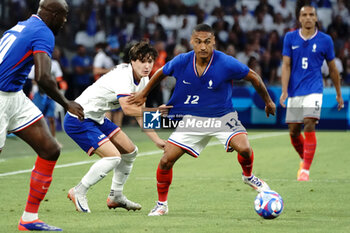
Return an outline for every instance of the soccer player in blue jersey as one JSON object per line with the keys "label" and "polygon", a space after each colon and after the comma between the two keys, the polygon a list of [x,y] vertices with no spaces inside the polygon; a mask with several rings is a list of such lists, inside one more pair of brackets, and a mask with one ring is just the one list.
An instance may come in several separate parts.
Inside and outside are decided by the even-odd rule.
{"label": "soccer player in blue jersey", "polygon": [[233,89],[232,80],[244,79],[251,82],[264,101],[267,116],[275,114],[275,104],[271,99],[260,76],[234,58],[214,49],[215,43],[215,36],[212,28],[205,24],[199,24],[194,29],[191,37],[192,51],[177,56],[167,63],[154,74],[144,90],[129,98],[130,103],[142,104],[153,87],[167,76],[174,76],[176,80],[175,90],[167,105],[173,105],[168,115],[183,115],[182,122],[191,121],[205,122],[210,121],[221,122],[223,127],[219,129],[208,129],[204,130],[199,128],[184,129],[179,127],[172,133],[168,140],[157,170],[157,179],[158,201],[154,209],[150,212],[148,216],[160,216],[168,213],[167,195],[172,179],[172,167],[185,152],[197,158],[212,136],[217,137],[225,146],[227,152],[238,151],[238,160],[241,165],[243,172],[242,176],[244,183],[248,184],[258,191],[268,190],[269,186],[262,180],[252,174],[252,170],[254,155],[248,140],[246,130],[239,120],[237,114],[232,105],[232,93]]}
{"label": "soccer player in blue jersey", "polygon": [[38,155],[33,169],[31,174],[30,189],[26,205],[25,210],[19,222],[18,229],[22,231],[62,231],[62,229],[49,225],[39,220],[38,215],[39,205],[44,198],[51,183],[53,170],[60,153],[60,148],[56,141],[49,132],[47,125],[40,110],[24,95],[22,89],[32,66],[35,64],[35,79],[38,85],[53,99],[60,104],[67,110],[74,113],[81,119],[84,117],[83,108],[78,104],[72,101],[68,101],[59,91],[55,80],[51,78],[51,55],[53,51],[55,42],[54,37],[66,21],[68,6],[65,0],[41,0],[37,14],[33,15],[27,20],[19,23],[4,33],[0,41],[0,101],[1,105],[0,118],[0,152],[4,146],[7,133],[13,133],[22,139],[31,146]]}
{"label": "soccer player in blue jersey", "polygon": [[[300,166],[297,175],[297,181],[308,181],[310,168],[316,149],[316,143],[315,126],[320,118],[322,100],[323,86],[321,68],[324,59],[327,61],[329,68],[332,81],[336,90],[336,99],[338,103],[338,111],[345,106],[341,95],[340,82],[340,77],[334,60],[335,56],[333,46],[333,42],[330,36],[319,31],[316,25],[317,21],[316,9],[312,6],[310,1],[298,1],[296,8],[297,17],[301,25],[300,29],[287,33],[284,40],[283,51],[282,76],[282,93],[280,97],[280,104],[285,107],[285,101],[288,96],[286,119],[286,123],[288,124],[291,142],[301,159]],[[303,123],[304,125],[304,137],[301,133]]]}

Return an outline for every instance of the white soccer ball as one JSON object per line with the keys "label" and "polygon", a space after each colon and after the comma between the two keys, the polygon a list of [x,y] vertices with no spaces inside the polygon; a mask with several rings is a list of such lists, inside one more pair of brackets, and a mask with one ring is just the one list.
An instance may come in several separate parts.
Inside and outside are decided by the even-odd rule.
{"label": "white soccer ball", "polygon": [[282,197],[276,192],[272,190],[268,190],[270,191],[263,191],[258,194],[255,199],[254,204],[256,213],[265,219],[273,219],[279,216],[282,212],[284,207],[284,203]]}

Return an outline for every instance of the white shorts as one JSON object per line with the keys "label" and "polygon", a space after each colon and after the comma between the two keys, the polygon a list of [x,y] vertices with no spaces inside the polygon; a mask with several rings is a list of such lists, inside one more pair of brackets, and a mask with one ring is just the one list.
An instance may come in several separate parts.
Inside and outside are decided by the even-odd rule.
{"label": "white shorts", "polygon": [[[205,127],[187,128],[185,129],[178,126],[174,132],[169,136],[168,142],[177,146],[185,150],[189,154],[195,157],[198,157],[200,153],[206,146],[212,137],[214,136],[224,145],[227,152],[232,152],[233,150],[229,145],[232,138],[239,134],[247,134],[247,131],[238,119],[238,115],[237,112],[232,112],[218,118],[195,117],[188,115],[184,116],[182,122],[191,121],[193,122],[193,120],[212,123],[211,124],[212,127],[206,128]],[[221,127],[214,127],[216,123],[220,124],[221,121]]]}
{"label": "white shorts", "polygon": [[316,94],[312,94],[303,96],[289,97],[288,99],[287,106],[286,119],[286,123],[303,123],[305,118],[311,118],[320,119],[322,100],[323,94],[319,93],[314,93]]}
{"label": "white shorts", "polygon": [[41,112],[26,95],[22,91],[16,92],[4,92],[0,91],[0,144],[0,149],[4,147],[7,134],[10,133],[17,132],[29,126],[44,116]]}

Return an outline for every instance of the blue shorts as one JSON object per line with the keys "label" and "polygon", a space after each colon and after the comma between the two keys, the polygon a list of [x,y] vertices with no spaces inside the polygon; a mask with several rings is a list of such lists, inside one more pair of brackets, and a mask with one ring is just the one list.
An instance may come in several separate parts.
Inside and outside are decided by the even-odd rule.
{"label": "blue shorts", "polygon": [[90,119],[85,119],[81,122],[78,118],[71,116],[68,112],[64,119],[64,130],[90,157],[96,149],[104,143],[108,141],[115,134],[120,131],[120,128],[112,122],[107,118],[104,119],[104,123],[102,125]]}
{"label": "blue shorts", "polygon": [[55,102],[49,97],[45,94],[40,94],[38,91],[37,94],[36,92],[32,101],[38,107],[45,117],[55,117]]}

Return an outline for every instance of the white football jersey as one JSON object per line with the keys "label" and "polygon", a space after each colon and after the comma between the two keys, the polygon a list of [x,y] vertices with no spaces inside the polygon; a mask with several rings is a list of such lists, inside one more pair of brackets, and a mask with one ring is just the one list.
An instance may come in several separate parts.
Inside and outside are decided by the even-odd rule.
{"label": "white football jersey", "polygon": [[[56,80],[58,78],[63,76],[63,73],[59,63],[57,60],[52,59],[51,62],[51,76]],[[29,74],[28,73],[28,78],[34,80],[35,78],[35,66],[33,65]],[[33,94],[37,92],[38,92],[39,89],[36,83],[34,83],[32,88],[32,92]]]}
{"label": "white football jersey", "polygon": [[[59,78],[57,77],[62,77],[63,75],[60,65],[57,60],[52,59],[51,62],[51,74],[54,79]],[[29,74],[28,73],[28,78],[30,79],[34,79],[35,73],[35,69],[34,71],[35,67],[34,69],[35,66],[33,65]]]}
{"label": "white football jersey", "polygon": [[84,109],[85,117],[93,120],[101,124],[104,122],[105,113],[111,110],[120,108],[120,104],[118,100],[121,97],[128,96],[132,93],[141,91],[145,87],[149,80],[149,76],[141,78],[140,83],[136,84],[134,81],[132,68],[131,64],[125,64],[125,63],[117,66],[112,70],[104,75],[93,84],[86,89],[76,100]]}
{"label": "white football jersey", "polygon": [[108,56],[107,56],[103,50],[100,50],[96,55],[94,58],[93,65],[95,67],[108,69],[113,67],[114,65],[113,60]]}

